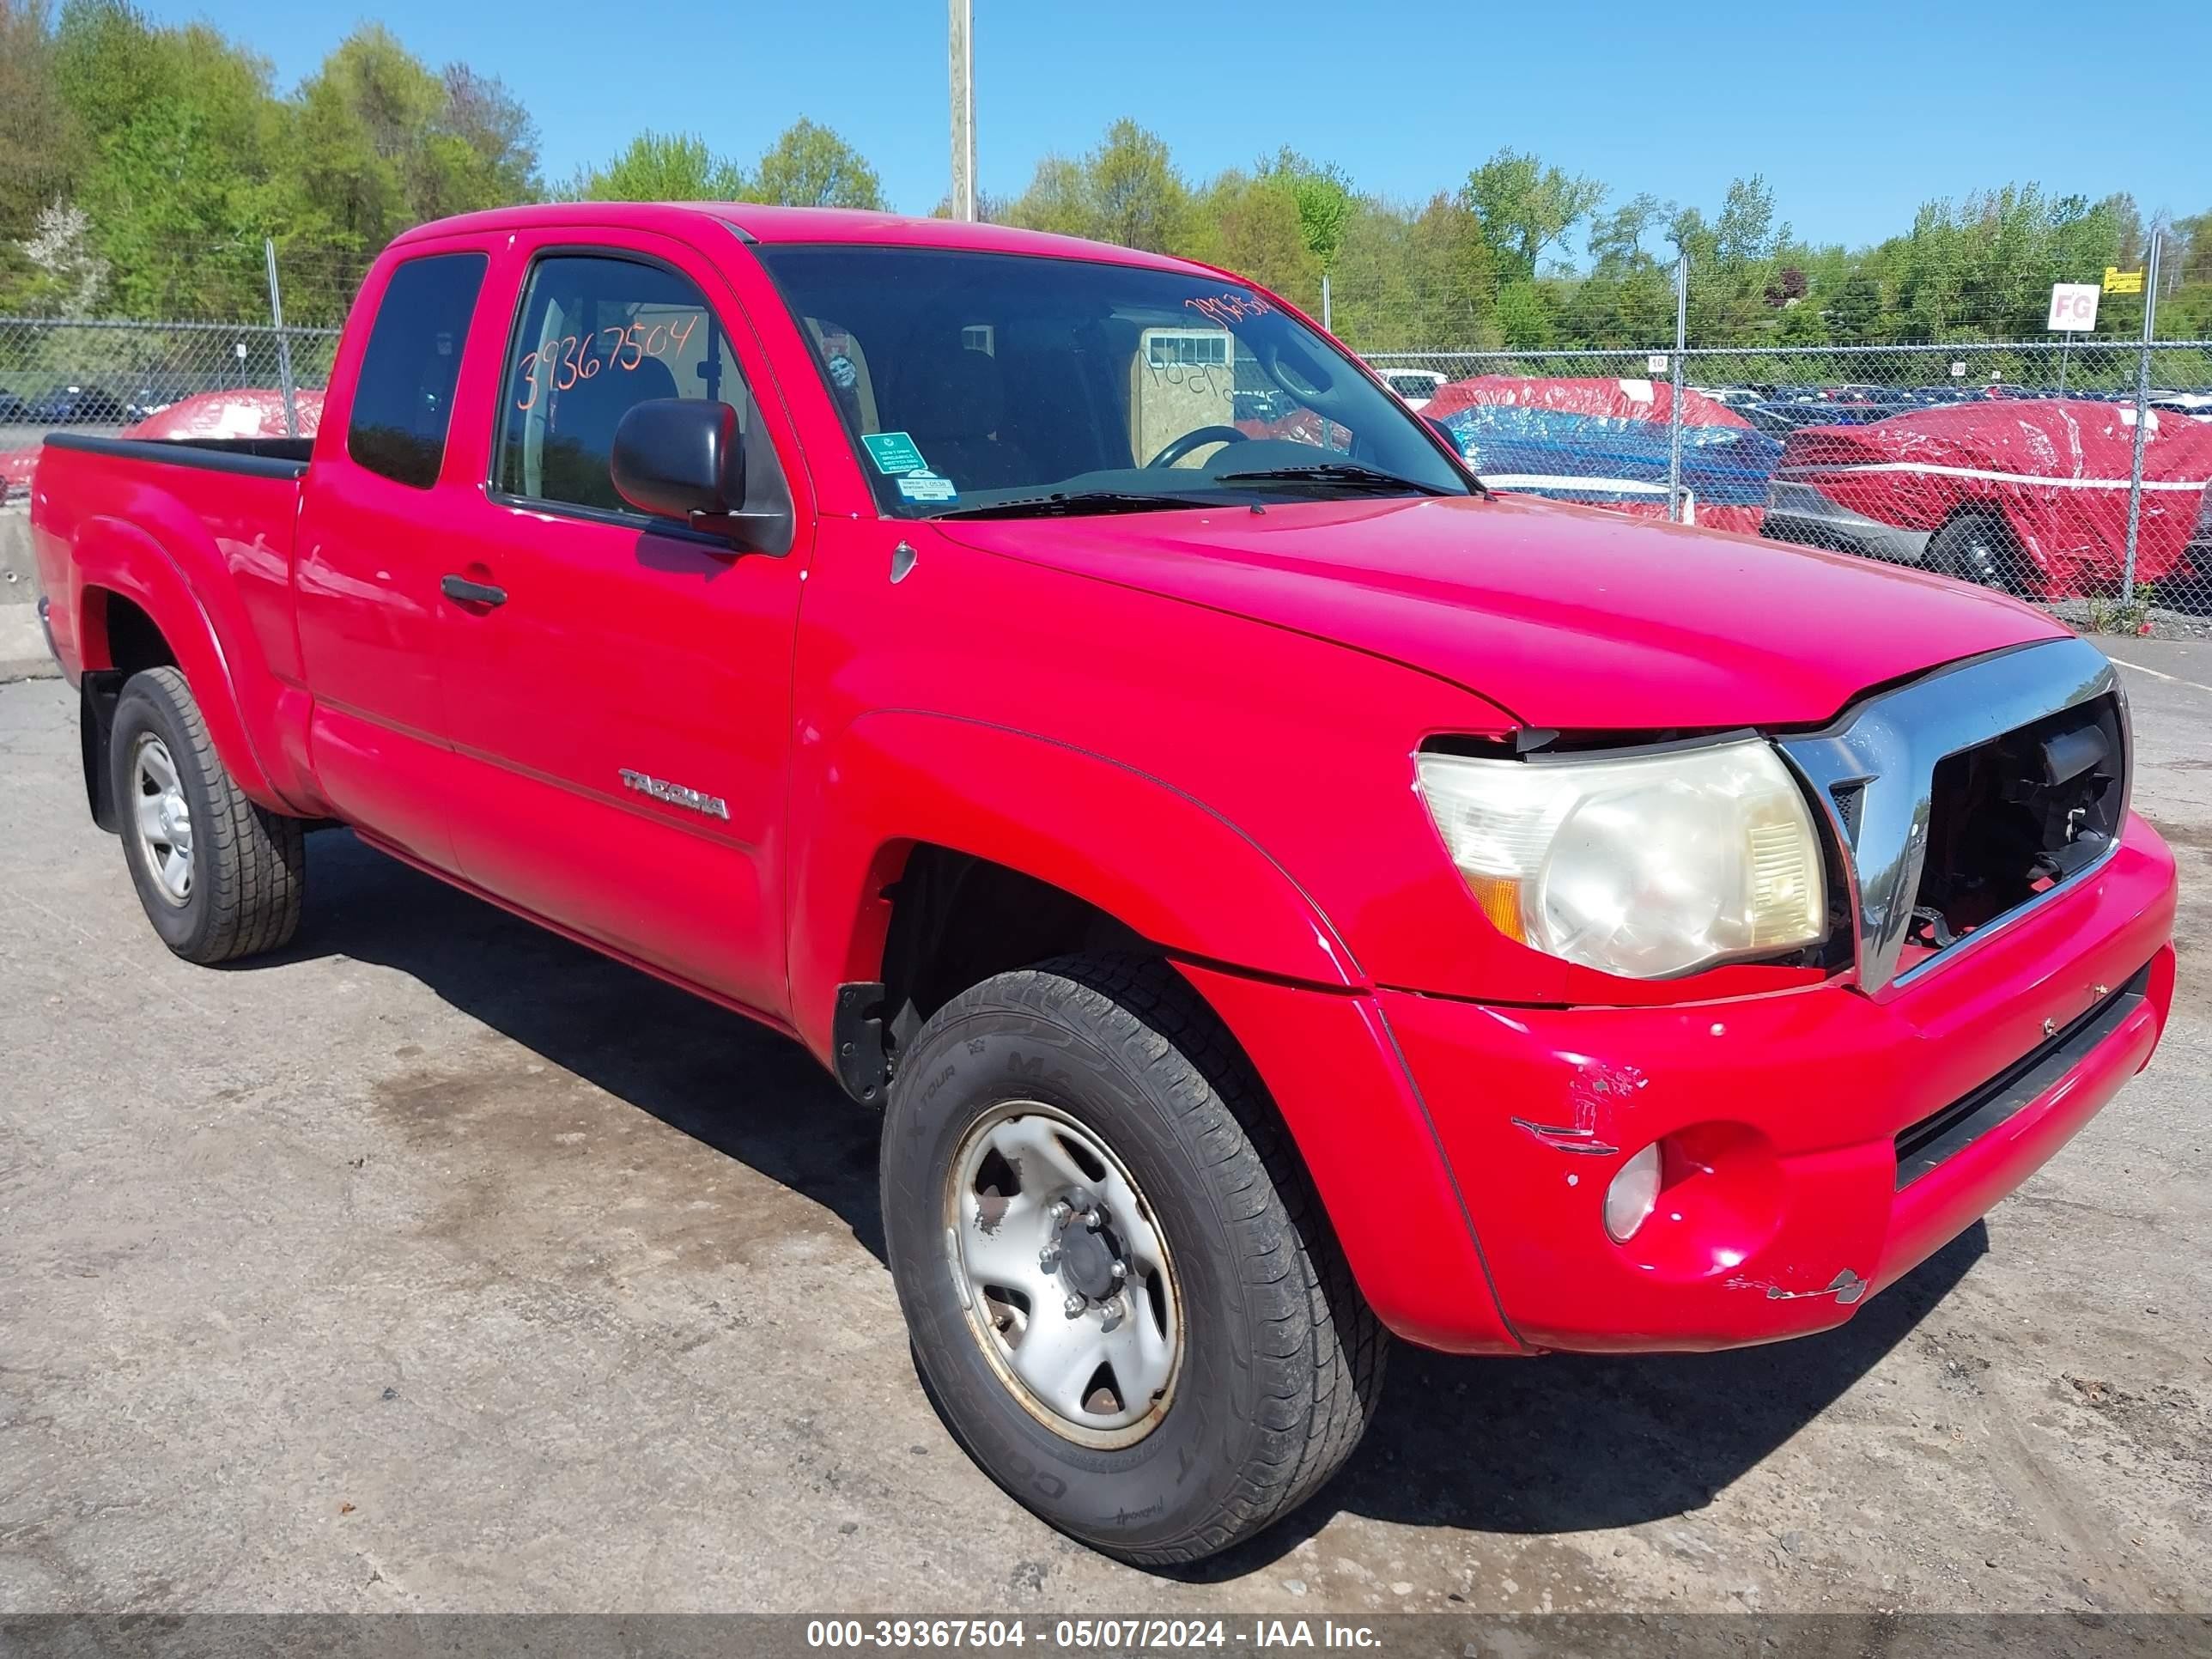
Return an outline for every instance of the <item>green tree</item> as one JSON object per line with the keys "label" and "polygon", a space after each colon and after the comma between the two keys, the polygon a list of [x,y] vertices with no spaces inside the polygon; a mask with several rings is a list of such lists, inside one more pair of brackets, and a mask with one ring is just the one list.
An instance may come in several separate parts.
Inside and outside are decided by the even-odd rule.
{"label": "green tree", "polygon": [[1498,285],[1480,225],[1461,202],[1441,192],[1417,210],[1371,198],[1359,199],[1348,222],[1334,280],[1334,320],[1338,334],[1361,350],[1469,350],[1495,347],[1500,340],[1492,321]]}
{"label": "green tree", "polygon": [[1501,149],[1468,176],[1462,191],[1462,199],[1480,222],[1497,270],[1510,280],[1524,281],[1535,276],[1540,258],[1604,200],[1606,191],[1600,182],[1586,176],[1572,175],[1509,147]]}
{"label": "green tree", "polygon": [[1078,236],[1094,236],[1101,234],[1089,195],[1089,182],[1083,161],[1049,154],[1038,161],[1029,186],[1006,208],[1005,223],[1054,234]]}
{"label": "green tree", "polygon": [[1831,340],[1838,344],[1878,344],[1889,337],[1883,289],[1872,276],[1862,273],[1851,276],[1838,289],[1824,316],[1826,330]]}
{"label": "green tree", "polygon": [[123,313],[156,316],[234,315],[263,289],[261,242],[283,222],[287,190],[278,179],[282,114],[270,93],[269,66],[204,25],[158,28],[119,0],[73,0],[61,13],[53,46],[53,80],[86,139],[71,199],[87,215],[88,246],[111,267],[110,307]]}
{"label": "green tree", "polygon": [[279,183],[290,188],[282,209],[289,230],[279,240],[281,259],[294,273],[307,268],[316,278],[313,292],[326,304],[351,291],[375,254],[398,232],[434,217],[514,204],[541,194],[534,129],[519,103],[499,82],[460,66],[434,72],[381,26],[372,23],[343,40],[278,114],[289,162]]}
{"label": "green tree", "polygon": [[1165,142],[1126,118],[1112,125],[1103,144],[1085,160],[1088,186],[1103,239],[1127,246],[1160,252],[1173,248],[1186,233],[1189,199],[1188,187],[1173,165]]}
{"label": "green tree", "polygon": [[1285,147],[1265,173],[1287,183],[1293,203],[1302,243],[1325,274],[1333,269],[1356,208],[1356,198],[1346,174],[1334,165],[1316,164]]}
{"label": "green tree", "polygon": [[1827,320],[1817,306],[1804,299],[1790,301],[1782,308],[1775,333],[1776,343],[1800,347],[1825,345],[1831,343],[1831,332]]}
{"label": "green tree", "polygon": [[1539,283],[1522,279],[1504,285],[1498,295],[1494,319],[1503,343],[1509,349],[1519,350],[1546,349],[1554,345],[1556,335],[1550,304]]}
{"label": "green tree", "polygon": [[55,75],[55,49],[49,12],[43,0],[0,0],[0,241],[12,241],[31,234],[40,212],[73,193],[82,135],[76,117],[63,96]]}
{"label": "green tree", "polygon": [[758,162],[747,191],[748,199],[787,205],[878,210],[884,208],[879,179],[866,161],[834,131],[802,118],[780,136]]}
{"label": "green tree", "polygon": [[1184,234],[1175,252],[1237,270],[1309,310],[1318,312],[1321,264],[1308,242],[1291,179],[1280,173],[1264,168],[1250,174],[1232,168],[1218,176],[1194,201]]}
{"label": "green tree", "polygon": [[518,98],[497,78],[482,75],[465,64],[453,64],[442,70],[443,101],[428,130],[428,141],[432,152],[428,171],[439,188],[472,207],[504,204],[532,199],[542,192],[536,125]]}
{"label": "green tree", "polygon": [[1007,210],[1007,222],[1028,228],[1079,235],[1150,251],[1166,252],[1182,246],[1194,233],[1192,192],[1174,165],[1164,140],[1125,118],[1112,124],[1099,147],[1076,161],[1049,155],[1040,162],[1029,188]]}
{"label": "green tree", "polygon": [[637,135],[621,154],[600,167],[587,169],[570,180],[561,193],[571,199],[629,202],[736,200],[744,198],[749,186],[742,169],[733,161],[712,151],[703,138],[693,134],[665,135],[648,131]]}

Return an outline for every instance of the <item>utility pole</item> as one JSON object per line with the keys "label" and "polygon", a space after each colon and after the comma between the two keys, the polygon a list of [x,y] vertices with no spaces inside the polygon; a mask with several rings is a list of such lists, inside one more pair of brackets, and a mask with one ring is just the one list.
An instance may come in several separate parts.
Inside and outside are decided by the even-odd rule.
{"label": "utility pole", "polygon": [[951,209],[953,218],[971,222],[976,219],[975,175],[974,106],[972,78],[971,0],[949,0],[949,82],[951,114]]}

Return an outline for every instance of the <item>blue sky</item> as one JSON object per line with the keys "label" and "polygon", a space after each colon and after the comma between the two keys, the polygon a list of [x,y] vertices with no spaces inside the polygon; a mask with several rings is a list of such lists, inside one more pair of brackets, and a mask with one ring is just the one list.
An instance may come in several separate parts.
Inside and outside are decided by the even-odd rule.
{"label": "blue sky", "polygon": [[[1413,199],[1452,186],[1498,145],[1510,144],[1606,181],[1619,199],[1641,191],[1713,209],[1735,173],[1763,172],[1801,235],[1854,244],[1905,228],[1920,201],[2015,180],[2095,196],[2126,188],[2145,209],[2189,214],[2212,207],[2212,148],[2193,88],[2212,62],[2212,6],[2193,0],[2160,7],[2149,29],[2156,56],[2131,75],[2127,15],[2045,0],[1954,4],[1630,4],[1613,0],[1504,7],[1404,0],[1225,0],[1110,6],[1053,0],[975,0],[979,179],[994,194],[1018,192],[1042,153],[1087,149],[1112,119],[1128,114],[1161,134],[1194,179],[1287,144],[1346,167],[1362,187]],[[270,7],[263,0],[150,0],[145,9],[170,21],[203,17],[266,56],[289,90],[357,22],[379,18],[427,61],[463,60],[508,82],[538,118],[548,178],[606,157],[641,127],[692,131],[745,162],[800,114],[836,127],[872,161],[896,208],[926,212],[947,188],[945,10],[940,0],[809,0],[805,5],[721,0],[387,0],[373,9],[337,3]]]}

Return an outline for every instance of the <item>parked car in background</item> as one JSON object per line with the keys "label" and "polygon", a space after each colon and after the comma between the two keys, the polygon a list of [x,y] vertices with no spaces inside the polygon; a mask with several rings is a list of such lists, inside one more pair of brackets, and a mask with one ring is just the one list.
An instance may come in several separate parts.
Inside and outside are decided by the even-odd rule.
{"label": "parked car in background", "polygon": [[2154,394],[2148,401],[2148,407],[2163,412],[2178,415],[2200,422],[2212,422],[2212,393],[2198,392],[2161,392]]}
{"label": "parked car in background", "polygon": [[31,423],[57,427],[91,423],[121,423],[129,418],[126,399],[99,386],[72,385],[55,386],[31,404],[29,413]]}
{"label": "parked car in background", "polygon": [[127,417],[133,422],[142,421],[204,389],[206,382],[195,377],[181,375],[153,375],[143,381],[126,399]]}
{"label": "parked car in background", "polygon": [[1756,532],[1764,509],[1769,471],[1781,452],[1776,439],[1754,428],[1743,412],[1696,388],[1684,388],[1680,475],[1674,473],[1671,383],[1639,379],[1536,378],[1490,375],[1450,383],[1422,412],[1445,433],[1462,456],[1492,488],[1646,517],[1668,517],[1669,477],[1680,476],[1685,520],[1711,527]]}
{"label": "parked car in background", "polygon": [[1753,426],[1777,439],[1804,428],[1845,424],[1871,423],[1920,407],[1917,401],[1893,398],[1886,402],[1831,401],[1816,395],[1761,402],[1744,407],[1739,411]]}
{"label": "parked car in background", "polygon": [[[2109,590],[2123,575],[2136,412],[2129,406],[2086,399],[1976,400],[1858,425],[1802,428],[1789,436],[1772,474],[1762,534],[1771,539],[1826,547],[1923,567],[1993,587],[2051,599]],[[2153,584],[2199,571],[2189,548],[2212,483],[2212,427],[2148,410],[2136,578]]]}
{"label": "parked car in background", "polygon": [[1408,408],[1417,411],[1424,410],[1449,378],[1438,371],[1390,366],[1376,368],[1376,372],[1384,383],[1404,401]]}
{"label": "parked car in background", "polygon": [[[1217,268],[996,225],[771,207],[578,203],[469,215],[399,235],[378,257],[344,328],[316,437],[49,438],[31,521],[53,648],[78,696],[86,799],[167,949],[210,965],[283,949],[301,923],[310,823],[337,819],[371,845],[802,1042],[880,1124],[879,1237],[920,1375],[951,1435],[1013,1498],[1091,1546],[1162,1568],[1227,1550],[1320,1492],[1376,1412],[1389,1333],[1460,1354],[1665,1352],[1759,1344],[1843,1326],[2033,1173],[2151,1060],[2174,994],[2175,859],[2129,802],[2128,712],[2109,660],[2034,608],[1896,568],[1494,493],[1349,354],[1274,296]],[[794,1403],[703,1363],[693,1462]],[[697,1073],[702,1115],[793,1110],[738,1055]],[[1245,363],[1293,406],[1299,438],[1233,424]],[[621,1375],[605,1394],[580,1454],[623,1458]],[[181,989],[134,1041],[203,1042]],[[2131,1233],[2113,1283],[2154,1274],[2158,1241]],[[363,1253],[403,1217],[368,1207],[343,1218]],[[1527,382],[1539,417],[1598,394]],[[1695,1435],[1741,1406],[1721,1372]],[[1610,385],[1624,405],[1667,407],[1648,382]],[[623,1226],[614,1212],[539,1219],[574,1231]],[[1739,443],[1769,441],[1700,398]]]}
{"label": "parked car in background", "polygon": [[0,424],[28,424],[31,420],[29,406],[23,399],[13,392],[0,390]]}

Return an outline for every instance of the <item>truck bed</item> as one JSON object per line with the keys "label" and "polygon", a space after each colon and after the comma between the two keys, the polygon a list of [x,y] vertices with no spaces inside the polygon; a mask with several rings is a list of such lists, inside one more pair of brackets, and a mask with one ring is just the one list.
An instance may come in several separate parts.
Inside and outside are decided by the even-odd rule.
{"label": "truck bed", "polygon": [[272,437],[135,439],[55,431],[44,440],[46,451],[70,450],[108,455],[129,461],[186,466],[254,476],[296,478],[304,472],[313,444],[313,437],[282,438]]}
{"label": "truck bed", "polygon": [[[48,438],[34,477],[31,513],[34,550],[57,656],[73,681],[88,667],[106,666],[102,617],[88,615],[85,589],[99,586],[126,595],[151,615],[174,603],[199,613],[233,669],[264,665],[278,679],[297,683],[298,669],[289,586],[295,528],[312,439],[276,438],[134,440],[58,432]],[[151,591],[135,591],[165,567],[174,574]],[[149,542],[162,556],[150,564],[138,556]]]}

